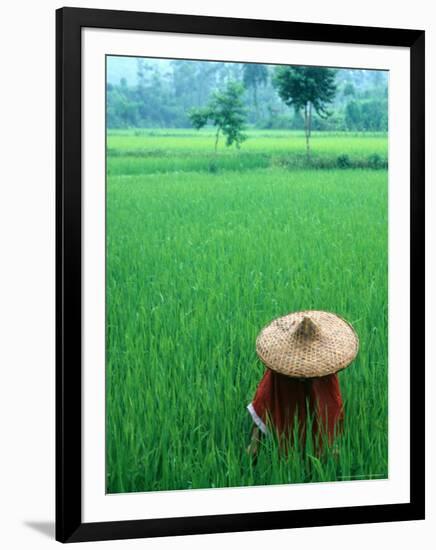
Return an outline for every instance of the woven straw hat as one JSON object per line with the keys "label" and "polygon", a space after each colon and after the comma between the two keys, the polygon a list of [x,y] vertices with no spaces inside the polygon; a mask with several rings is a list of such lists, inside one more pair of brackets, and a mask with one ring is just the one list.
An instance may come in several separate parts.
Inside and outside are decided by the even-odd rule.
{"label": "woven straw hat", "polygon": [[256,342],[256,350],[259,357],[264,364],[272,370],[291,377],[304,378],[320,377],[335,373],[347,367],[358,354],[359,342],[356,332],[350,324],[336,314],[320,311],[310,310],[292,313],[274,320],[261,331]]}

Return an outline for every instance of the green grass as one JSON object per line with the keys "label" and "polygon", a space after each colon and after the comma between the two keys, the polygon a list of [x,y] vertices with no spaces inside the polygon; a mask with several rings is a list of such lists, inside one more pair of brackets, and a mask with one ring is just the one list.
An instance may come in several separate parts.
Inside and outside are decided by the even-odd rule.
{"label": "green grass", "polygon": [[[276,153],[292,155],[293,139],[305,148],[301,136],[282,132],[255,132],[239,152],[221,148],[216,174],[198,168],[202,155],[209,155],[213,139],[186,131],[161,132],[111,132],[108,138],[107,231],[107,492],[149,491],[387,477],[387,170],[336,170],[290,169],[270,161]],[[255,339],[260,329],[273,318],[299,309],[323,309],[336,312],[353,323],[360,337],[360,352],[354,364],[339,375],[345,406],[345,432],[338,441],[339,455],[336,459],[329,451],[320,461],[296,448],[287,456],[278,453],[275,440],[265,438],[256,466],[246,454],[252,423],[245,407],[251,399],[264,370],[255,353]],[[387,154],[387,136],[314,136],[314,154]],[[243,164],[252,151],[268,160],[264,165]],[[176,157],[181,161],[176,169],[162,170],[165,165]],[[137,171],[126,170],[125,158],[138,163]],[[143,150],[141,156],[120,153]]]}
{"label": "green grass", "polygon": [[[155,130],[126,132],[117,130],[109,132],[107,140],[108,154],[108,175],[141,175],[159,172],[190,171],[209,171],[212,164],[222,170],[243,170],[278,166],[291,168],[304,166],[306,162],[305,138],[303,132],[265,131],[246,131],[248,138],[240,150],[227,148],[223,139],[219,142],[218,155],[214,154],[215,132],[208,130],[201,131],[187,130]],[[314,133],[311,140],[312,146],[312,163],[314,168],[337,164],[338,156],[347,155],[351,164],[359,166],[369,163],[372,155],[377,155],[382,163],[387,163],[387,134],[358,134]]]}

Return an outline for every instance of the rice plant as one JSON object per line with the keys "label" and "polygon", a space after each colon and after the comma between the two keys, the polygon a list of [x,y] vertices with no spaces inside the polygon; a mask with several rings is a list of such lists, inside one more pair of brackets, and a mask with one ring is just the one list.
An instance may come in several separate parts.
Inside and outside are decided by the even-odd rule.
{"label": "rice plant", "polygon": [[[107,216],[107,433],[107,490],[111,493],[381,478],[388,474],[387,386],[387,169],[354,168],[324,169],[279,161],[297,156],[305,137],[292,132],[253,131],[239,152],[223,148],[218,152],[216,171],[208,170],[213,136],[178,130],[146,132],[132,131],[111,132],[108,136]],[[352,366],[339,374],[345,406],[345,425],[334,452],[327,451],[321,458],[306,449],[293,448],[289,453],[280,453],[274,437],[263,439],[256,464],[246,453],[252,422],[246,410],[264,370],[255,353],[255,338],[262,327],[275,317],[300,309],[321,309],[336,312],[354,324],[360,339],[360,353]],[[351,160],[376,154],[387,158],[386,135],[313,135],[313,156],[331,159],[346,153]]]}

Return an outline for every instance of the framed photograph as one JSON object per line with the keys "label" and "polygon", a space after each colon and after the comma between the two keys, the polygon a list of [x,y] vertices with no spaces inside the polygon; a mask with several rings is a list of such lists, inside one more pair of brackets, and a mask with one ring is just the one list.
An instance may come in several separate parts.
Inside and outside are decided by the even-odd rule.
{"label": "framed photograph", "polygon": [[413,30],[64,8],[57,11],[57,468],[56,539],[66,542],[424,519],[424,31]]}

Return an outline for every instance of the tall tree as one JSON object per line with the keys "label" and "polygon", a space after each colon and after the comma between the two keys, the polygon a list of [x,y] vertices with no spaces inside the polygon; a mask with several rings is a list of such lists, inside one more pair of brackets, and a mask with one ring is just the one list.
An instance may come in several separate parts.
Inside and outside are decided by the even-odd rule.
{"label": "tall tree", "polygon": [[216,127],[215,144],[215,153],[217,149],[220,133],[223,133],[226,137],[226,145],[230,146],[235,142],[237,149],[246,138],[243,132],[246,113],[242,99],[244,88],[242,84],[236,81],[229,81],[224,90],[219,90],[214,92],[209,102],[205,107],[191,110],[189,114],[189,117],[194,128],[199,130],[209,123]]}
{"label": "tall tree", "polygon": [[349,82],[348,82],[344,85],[343,92],[343,96],[347,98],[351,96],[355,96],[356,94],[355,88],[353,84]]}
{"label": "tall tree", "polygon": [[294,107],[295,110],[303,113],[306,142],[307,157],[310,157],[310,142],[312,123],[312,113],[313,109],[321,118],[327,118],[331,113],[327,110],[327,106],[333,101],[336,91],[335,76],[337,72],[333,69],[320,67],[288,66],[281,66],[276,68],[273,79],[273,83],[280,97],[286,105]]}
{"label": "tall tree", "polygon": [[268,77],[268,71],[266,66],[262,64],[252,63],[247,63],[242,65],[242,74],[243,82],[246,88],[251,88],[253,92],[253,101],[256,111],[256,115],[258,115],[258,102],[257,93],[258,87],[267,83]]}

